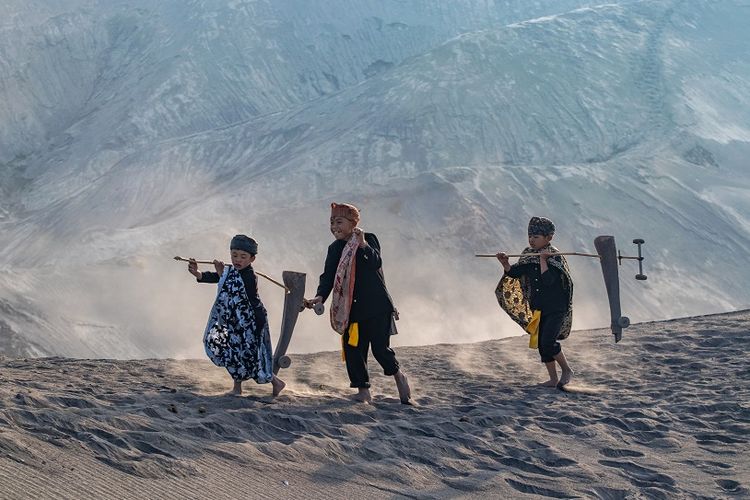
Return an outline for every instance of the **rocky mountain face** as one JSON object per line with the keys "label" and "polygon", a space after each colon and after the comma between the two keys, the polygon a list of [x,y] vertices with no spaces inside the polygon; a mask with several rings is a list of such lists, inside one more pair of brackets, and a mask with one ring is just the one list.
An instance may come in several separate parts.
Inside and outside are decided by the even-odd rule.
{"label": "rocky mountain face", "polygon": [[[382,240],[387,280],[402,315],[400,344],[470,341],[521,333],[496,306],[493,291],[501,269],[495,260],[474,258],[474,252],[519,251],[525,246],[526,222],[531,215],[549,215],[559,227],[553,244],[563,250],[592,251],[595,235],[614,234],[623,254],[633,254],[632,238],[645,238],[647,282],[634,282],[632,262],[621,266],[623,309],[635,322],[737,309],[749,305],[750,205],[747,159],[750,155],[750,39],[743,35],[750,13],[747,2],[627,1],[606,3],[575,1],[279,1],[77,2],[9,1],[0,28],[0,252],[1,348],[18,355],[123,356],[200,356],[200,337],[215,289],[195,283],[172,255],[228,258],[227,243],[235,232],[250,233],[260,241],[259,271],[278,276],[284,268],[308,273],[308,296],[313,294],[331,236],[326,228],[330,201],[350,201],[363,208],[362,226]],[[574,328],[603,326],[610,322],[598,262],[570,257],[575,285]],[[336,349],[337,340],[323,319],[302,314],[292,350]],[[260,287],[277,333],[282,298],[271,284]]]}

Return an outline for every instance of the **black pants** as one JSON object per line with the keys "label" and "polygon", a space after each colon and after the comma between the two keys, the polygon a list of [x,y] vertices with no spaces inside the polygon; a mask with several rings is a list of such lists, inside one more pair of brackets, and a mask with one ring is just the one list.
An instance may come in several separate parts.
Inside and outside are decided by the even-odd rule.
{"label": "black pants", "polygon": [[561,352],[561,347],[557,339],[560,332],[565,315],[565,312],[554,312],[546,313],[542,311],[540,321],[538,341],[538,349],[542,362],[546,363],[554,361],[554,357]]}
{"label": "black pants", "polygon": [[350,387],[357,388],[370,388],[367,366],[368,353],[371,345],[374,357],[384,370],[384,374],[389,376],[394,375],[399,371],[399,364],[396,359],[394,351],[389,347],[390,341],[391,313],[359,321],[358,320],[359,341],[356,347],[348,345],[349,335],[348,331],[344,335],[344,350],[347,370],[350,381]]}

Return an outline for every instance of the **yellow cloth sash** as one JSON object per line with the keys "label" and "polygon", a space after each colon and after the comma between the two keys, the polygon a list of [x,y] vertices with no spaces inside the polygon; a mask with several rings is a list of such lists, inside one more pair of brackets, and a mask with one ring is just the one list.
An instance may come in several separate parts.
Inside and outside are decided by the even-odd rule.
{"label": "yellow cloth sash", "polygon": [[[349,333],[348,340],[347,344],[354,347],[358,346],[359,339],[358,328],[358,323],[355,322],[350,324],[348,332]],[[342,336],[342,361],[345,361],[344,340],[344,336]]]}
{"label": "yellow cloth sash", "polygon": [[530,335],[529,344],[529,348],[534,349],[538,349],[538,337],[541,314],[541,310],[533,310],[531,319],[525,329]]}

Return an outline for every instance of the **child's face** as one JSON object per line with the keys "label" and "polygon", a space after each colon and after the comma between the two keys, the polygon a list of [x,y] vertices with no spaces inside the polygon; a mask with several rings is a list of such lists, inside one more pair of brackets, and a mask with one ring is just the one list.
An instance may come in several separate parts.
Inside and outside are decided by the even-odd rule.
{"label": "child's face", "polygon": [[331,232],[337,240],[347,240],[351,237],[353,230],[355,226],[354,222],[344,217],[339,216],[337,217],[332,217],[330,220],[330,230]]}
{"label": "child's face", "polygon": [[248,266],[255,260],[255,256],[247,252],[240,250],[233,249],[231,252],[231,258],[232,264],[236,270],[241,270]]}
{"label": "child's face", "polygon": [[543,248],[549,244],[552,239],[552,235],[547,236],[541,235],[529,235],[528,239],[530,247],[535,250],[539,250]]}

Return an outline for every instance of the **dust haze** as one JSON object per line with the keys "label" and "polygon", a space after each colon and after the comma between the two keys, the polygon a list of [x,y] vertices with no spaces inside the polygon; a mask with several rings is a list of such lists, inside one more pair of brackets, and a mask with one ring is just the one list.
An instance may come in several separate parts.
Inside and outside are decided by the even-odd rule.
{"label": "dust haze", "polygon": [[[187,271],[187,263],[172,260],[174,256],[229,260],[229,241],[235,233],[249,234],[259,242],[259,252],[253,268],[281,281],[281,271],[288,270],[306,273],[306,298],[314,297],[329,244],[334,240],[328,229],[329,205],[333,198],[316,202],[260,215],[247,210],[247,220],[236,216],[247,208],[241,205],[209,218],[192,216],[173,219],[169,241],[162,241],[140,252],[115,246],[112,241],[122,240],[122,235],[104,235],[98,260],[84,265],[60,265],[46,273],[54,278],[48,286],[35,289],[31,282],[24,292],[38,296],[43,307],[40,315],[67,335],[47,344],[50,351],[70,356],[136,358],[146,357],[203,358],[202,336],[216,292],[216,285],[198,283]],[[477,232],[477,242],[465,241],[457,247],[407,215],[403,206],[357,196],[349,198],[339,197],[335,201],[356,203],[362,210],[361,228],[380,237],[386,282],[400,314],[399,334],[392,339],[392,346],[469,343],[523,334],[522,330],[499,308],[493,292],[502,272],[495,258],[476,258],[473,251],[521,250],[525,245],[525,218],[508,231],[518,236],[512,241],[499,241],[495,246],[487,242],[488,236]],[[606,327],[609,323],[609,314],[598,264],[594,259],[569,259],[577,293],[574,302],[574,328]],[[319,317],[310,310],[303,310],[298,317],[289,353],[304,353],[339,350],[340,338],[329,326],[328,312]],[[259,277],[259,293],[267,309],[274,346],[280,332],[284,296],[283,289]],[[43,243],[56,248],[51,237]],[[212,265],[202,265],[201,270],[214,270]]]}

